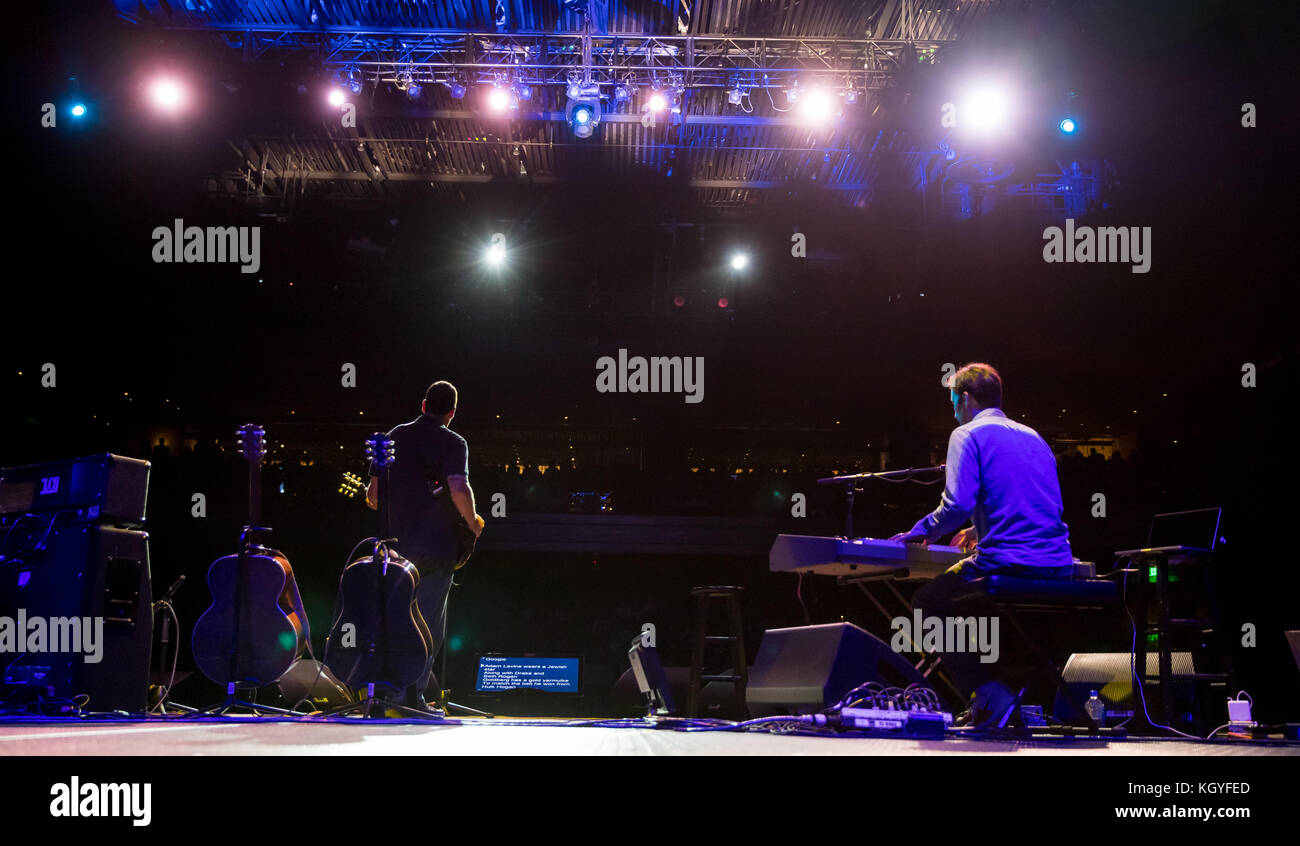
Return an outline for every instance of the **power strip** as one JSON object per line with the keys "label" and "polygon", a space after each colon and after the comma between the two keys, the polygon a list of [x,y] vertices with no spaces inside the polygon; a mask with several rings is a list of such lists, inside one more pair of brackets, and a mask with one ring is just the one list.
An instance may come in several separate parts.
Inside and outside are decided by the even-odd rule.
{"label": "power strip", "polygon": [[940,732],[953,724],[953,715],[946,712],[920,711],[906,711],[871,708],[843,708],[840,713],[842,724],[847,728],[897,730],[908,728],[910,722],[914,728],[933,724]]}

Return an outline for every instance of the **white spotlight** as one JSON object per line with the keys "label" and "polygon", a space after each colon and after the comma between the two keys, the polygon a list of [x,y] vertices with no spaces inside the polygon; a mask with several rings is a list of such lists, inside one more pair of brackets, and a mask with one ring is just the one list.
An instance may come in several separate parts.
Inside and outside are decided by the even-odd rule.
{"label": "white spotlight", "polygon": [[972,91],[960,107],[958,113],[958,125],[978,132],[985,132],[1005,128],[1011,111],[1009,98],[1004,90],[990,86],[985,86]]}
{"label": "white spotlight", "polygon": [[505,257],[505,248],[503,244],[499,243],[494,243],[485,250],[484,256],[486,263],[490,266],[495,268],[499,267],[504,263]]}
{"label": "white spotlight", "polygon": [[730,261],[730,264],[733,270],[739,271],[744,269],[748,266],[749,258],[747,254],[738,252],[733,255]]}
{"label": "white spotlight", "polygon": [[187,98],[185,90],[179,82],[169,77],[160,77],[151,83],[148,90],[149,98],[155,107],[167,112],[177,112],[183,107]]}
{"label": "white spotlight", "polygon": [[336,87],[332,87],[328,93],[327,98],[329,104],[334,107],[340,107],[346,102],[346,96],[342,88]]}
{"label": "white spotlight", "polygon": [[824,88],[812,88],[802,93],[798,100],[798,107],[800,116],[809,123],[824,123],[836,116],[836,99]]}

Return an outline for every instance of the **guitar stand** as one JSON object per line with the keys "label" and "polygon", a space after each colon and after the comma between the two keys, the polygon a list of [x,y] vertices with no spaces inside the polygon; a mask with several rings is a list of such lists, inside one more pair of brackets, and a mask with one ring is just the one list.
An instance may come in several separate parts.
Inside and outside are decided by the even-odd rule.
{"label": "guitar stand", "polygon": [[197,709],[189,709],[186,718],[209,714],[224,715],[232,708],[242,708],[251,711],[258,716],[274,715],[285,716],[304,716],[303,712],[300,712],[238,699],[236,697],[236,684],[232,682],[227,684],[226,698],[222,702]]}
{"label": "guitar stand", "polygon": [[431,722],[443,722],[443,717],[399,703],[385,697],[374,696],[375,684],[371,683],[366,686],[367,694],[366,699],[353,703],[346,704],[322,713],[321,717],[341,717],[361,712],[365,719],[383,719],[387,710],[393,710],[403,716]]}

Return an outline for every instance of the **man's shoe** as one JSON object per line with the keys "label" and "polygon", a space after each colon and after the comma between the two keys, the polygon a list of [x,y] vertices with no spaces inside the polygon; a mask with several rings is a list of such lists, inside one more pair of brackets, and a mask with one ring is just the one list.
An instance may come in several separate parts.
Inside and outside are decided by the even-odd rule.
{"label": "man's shoe", "polygon": [[425,699],[422,693],[417,693],[407,696],[406,703],[406,707],[419,711],[428,715],[440,718],[445,718],[445,711],[436,705],[430,705]]}

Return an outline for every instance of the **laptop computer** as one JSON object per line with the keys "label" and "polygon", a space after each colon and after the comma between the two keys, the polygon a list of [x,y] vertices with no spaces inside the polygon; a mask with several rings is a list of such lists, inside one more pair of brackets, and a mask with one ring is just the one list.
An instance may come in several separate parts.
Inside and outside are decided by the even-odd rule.
{"label": "laptop computer", "polygon": [[1177,555],[1208,554],[1220,543],[1221,508],[1215,507],[1158,514],[1153,517],[1146,544],[1143,548],[1117,551],[1116,557],[1131,557],[1159,554],[1168,556]]}

